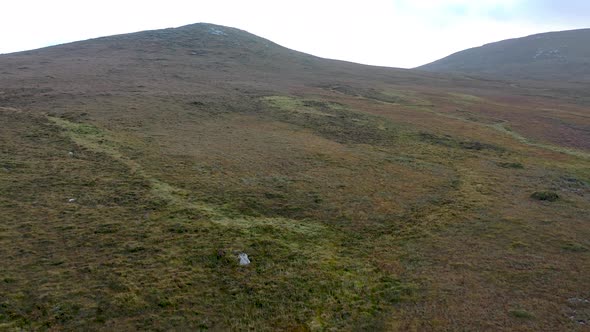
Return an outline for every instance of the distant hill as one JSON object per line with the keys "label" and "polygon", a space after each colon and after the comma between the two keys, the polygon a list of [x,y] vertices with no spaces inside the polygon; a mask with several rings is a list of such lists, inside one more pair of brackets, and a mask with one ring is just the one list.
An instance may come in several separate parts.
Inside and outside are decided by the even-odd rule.
{"label": "distant hill", "polygon": [[[0,87],[4,92],[0,97],[0,102],[7,106],[24,106],[21,89],[33,89],[44,92],[41,96],[34,94],[35,107],[46,106],[42,101],[49,100],[52,104],[66,92],[73,95],[114,93],[119,95],[129,93],[151,94],[156,93],[182,93],[187,94],[216,92],[227,94],[242,89],[253,91],[284,90],[293,85],[307,84],[315,86],[327,85],[340,80],[348,81],[352,79],[364,87],[376,81],[390,81],[396,83],[412,82],[419,85],[428,84],[457,85],[455,80],[451,84],[445,75],[416,72],[410,70],[369,66],[321,58],[289,49],[239,29],[205,23],[198,23],[176,28],[139,32],[92,39],[22,52],[0,55]],[[472,83],[463,79],[463,84]]]}
{"label": "distant hill", "polygon": [[83,99],[85,104],[106,100],[110,101],[112,96],[127,98],[131,96],[142,96],[143,103],[155,96],[174,96],[178,99],[194,99],[198,96],[217,96],[242,98],[244,93],[255,96],[291,92],[293,88],[307,86],[354,96],[374,96],[383,84],[453,88],[464,87],[496,91],[508,87],[504,82],[477,81],[460,76],[393,68],[369,66],[343,61],[322,58],[286,48],[271,41],[236,28],[204,23],[198,23],[180,27],[138,32],[97,38],[21,52],[0,55],[0,105],[7,107],[61,110],[74,99]]}
{"label": "distant hill", "polygon": [[590,82],[590,29],[575,30],[538,34],[520,38],[506,40],[462,51],[436,61],[417,68],[417,69],[436,72],[454,72],[490,76],[497,78],[549,80],[578,81]]}

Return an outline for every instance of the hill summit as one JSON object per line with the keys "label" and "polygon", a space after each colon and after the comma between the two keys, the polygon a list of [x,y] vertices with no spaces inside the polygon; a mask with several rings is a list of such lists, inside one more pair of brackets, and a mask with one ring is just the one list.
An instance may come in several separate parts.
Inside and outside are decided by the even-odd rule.
{"label": "hill summit", "polygon": [[418,69],[436,72],[455,72],[513,79],[557,80],[564,81],[590,81],[590,29],[581,29],[566,31],[544,33],[492,43],[458,52],[447,57],[417,68]]}

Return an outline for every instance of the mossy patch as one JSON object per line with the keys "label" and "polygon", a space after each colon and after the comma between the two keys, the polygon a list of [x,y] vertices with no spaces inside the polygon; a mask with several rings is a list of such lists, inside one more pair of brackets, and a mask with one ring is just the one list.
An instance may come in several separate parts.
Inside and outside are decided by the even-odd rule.
{"label": "mossy patch", "polygon": [[498,165],[499,166],[503,168],[514,169],[524,169],[524,165],[518,162],[499,162]]}
{"label": "mossy patch", "polygon": [[579,243],[573,242],[568,242],[562,246],[562,249],[572,252],[588,252],[590,249],[587,247]]}
{"label": "mossy patch", "polygon": [[510,315],[516,318],[523,319],[533,319],[534,317],[534,315],[527,311],[523,309],[515,309],[509,311]]}
{"label": "mossy patch", "polygon": [[493,144],[485,143],[477,141],[469,140],[461,140],[453,137],[449,135],[437,135],[432,133],[426,132],[418,132],[418,138],[422,141],[451,148],[459,148],[461,149],[478,151],[487,150],[497,152],[503,152],[506,150],[504,148]]}
{"label": "mossy patch", "polygon": [[531,193],[531,198],[542,201],[554,202],[558,200],[560,197],[558,194],[552,191],[539,191],[532,194]]}
{"label": "mossy patch", "polygon": [[358,112],[337,103],[285,96],[269,96],[261,99],[274,110],[269,114],[275,119],[309,129],[321,136],[340,143],[353,144],[392,145],[398,136],[399,128],[389,121]]}

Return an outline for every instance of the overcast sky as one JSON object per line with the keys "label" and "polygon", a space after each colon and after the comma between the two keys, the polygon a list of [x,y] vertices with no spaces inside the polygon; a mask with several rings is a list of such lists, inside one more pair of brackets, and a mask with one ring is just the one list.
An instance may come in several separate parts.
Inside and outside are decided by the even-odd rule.
{"label": "overcast sky", "polygon": [[0,6],[0,53],[7,53],[73,41],[115,34],[171,27],[200,22],[205,22],[237,27],[266,38],[287,47],[319,56],[375,65],[409,68],[424,64],[461,50],[491,42],[543,32],[590,27],[590,0],[366,0],[358,1],[336,0],[306,0],[288,1],[266,0],[162,0],[158,1],[110,0],[95,1],[71,0],[3,0]]}

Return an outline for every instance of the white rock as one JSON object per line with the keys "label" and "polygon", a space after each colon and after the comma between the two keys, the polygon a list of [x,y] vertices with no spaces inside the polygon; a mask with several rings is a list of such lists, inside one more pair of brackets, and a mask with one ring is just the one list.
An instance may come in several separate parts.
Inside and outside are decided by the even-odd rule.
{"label": "white rock", "polygon": [[209,33],[213,35],[223,36],[227,36],[227,32],[226,34],[223,30],[213,27],[210,27],[209,29]]}
{"label": "white rock", "polygon": [[67,200],[69,201],[67,202],[72,203],[76,201],[76,199],[75,198],[71,198]]}
{"label": "white rock", "polygon": [[249,259],[247,254],[245,253],[240,253],[238,257],[239,257],[239,264],[243,266],[248,265],[251,263]]}

